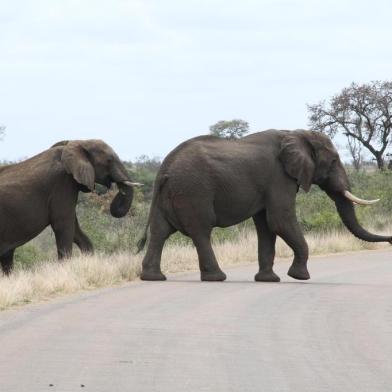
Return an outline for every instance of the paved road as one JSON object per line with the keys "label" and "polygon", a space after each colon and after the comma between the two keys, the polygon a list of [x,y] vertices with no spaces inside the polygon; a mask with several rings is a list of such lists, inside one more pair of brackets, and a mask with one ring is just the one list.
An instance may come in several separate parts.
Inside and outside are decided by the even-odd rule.
{"label": "paved road", "polygon": [[360,392],[392,391],[392,251],[378,251],[327,257],[314,258],[310,266],[312,280],[301,284],[285,276],[289,263],[278,262],[276,269],[283,279],[280,284],[253,283],[256,265],[227,269],[228,281],[221,283],[200,283],[197,274],[177,275],[166,282],[136,282],[119,288],[103,290],[0,313],[0,392],[78,391],[187,392],[307,391]]}

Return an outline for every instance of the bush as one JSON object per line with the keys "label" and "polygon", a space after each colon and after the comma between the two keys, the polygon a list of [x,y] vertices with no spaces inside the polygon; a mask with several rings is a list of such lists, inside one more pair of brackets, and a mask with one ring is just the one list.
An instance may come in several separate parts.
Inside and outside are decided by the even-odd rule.
{"label": "bush", "polygon": [[[361,171],[359,172],[347,170],[353,193],[362,198],[369,199],[374,199],[379,198],[380,202],[370,206],[356,206],[356,213],[359,221],[364,225],[368,225],[380,231],[390,223],[392,215],[392,172],[388,170],[384,172],[371,172]],[[332,200],[317,186],[313,186],[308,194],[300,191],[297,197],[297,214],[304,231],[329,231],[337,229],[342,229],[343,225],[339,217]]]}
{"label": "bush", "polygon": [[313,186],[308,194],[302,191],[299,192],[297,198],[297,217],[302,227],[305,232],[316,231],[329,231],[342,228],[343,226],[337,213],[333,202],[319,187]]}
{"label": "bush", "polygon": [[[110,204],[117,190],[106,191],[99,188],[101,195],[93,194],[81,194],[77,210],[77,215],[82,228],[90,238],[96,250],[101,253],[110,254],[120,251],[133,252],[138,239],[142,236],[147,221],[150,204],[150,194],[136,188],[133,203],[130,214],[123,218],[117,219],[111,217],[109,210]],[[360,206],[356,207],[357,216],[363,225],[380,231],[390,224],[392,213],[392,171],[368,173],[370,172],[348,172],[353,192],[361,197],[369,199],[380,198],[380,202],[372,206]],[[318,233],[345,230],[337,213],[333,202],[321,189],[313,185],[309,193],[299,192],[297,196],[297,213],[298,219],[304,231]],[[42,234],[26,245],[17,249],[15,257],[16,265],[20,268],[29,268],[40,260],[56,258],[56,252],[54,236],[51,229],[46,229]],[[243,237],[244,232],[254,229],[253,220],[249,219],[241,224],[227,228],[215,228],[212,235],[213,243],[219,244],[229,241],[234,241]],[[151,168],[147,170],[144,166],[137,168],[140,177],[132,179],[139,181],[148,181],[151,185],[150,192],[159,161],[149,162]],[[192,244],[191,240],[179,233],[175,233],[168,241],[172,244],[185,245]]]}
{"label": "bush", "polygon": [[23,246],[16,249],[15,251],[14,258],[15,268],[20,269],[30,269],[38,263],[48,259],[47,254],[36,244],[28,243]]}

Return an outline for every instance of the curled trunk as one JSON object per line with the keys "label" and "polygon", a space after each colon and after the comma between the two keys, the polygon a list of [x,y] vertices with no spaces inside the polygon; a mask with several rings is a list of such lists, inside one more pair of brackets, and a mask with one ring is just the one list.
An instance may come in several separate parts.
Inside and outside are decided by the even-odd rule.
{"label": "curled trunk", "polygon": [[119,182],[121,183],[117,183],[119,190],[118,194],[114,198],[110,206],[110,211],[112,216],[118,218],[124,217],[129,211],[132,204],[133,198],[134,193],[132,185],[126,184],[123,182]]}
{"label": "curled trunk", "polygon": [[388,242],[392,243],[392,237],[373,234],[364,229],[359,223],[356,217],[353,203],[346,198],[342,193],[334,192],[327,192],[328,195],[335,203],[337,210],[342,221],[347,228],[353,235],[362,240],[369,242]]}

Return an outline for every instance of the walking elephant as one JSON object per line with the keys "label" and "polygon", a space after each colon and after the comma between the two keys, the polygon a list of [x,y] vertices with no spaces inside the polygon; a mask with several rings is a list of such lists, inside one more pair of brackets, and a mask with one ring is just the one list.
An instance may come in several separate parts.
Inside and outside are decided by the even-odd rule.
{"label": "walking elephant", "polygon": [[72,254],[72,242],[76,243],[82,252],[93,252],[93,247],[89,239],[79,226],[75,211],[79,191],[90,192],[94,189],[96,183],[101,184],[109,188],[114,181],[118,185],[119,191],[111,203],[111,214],[115,217],[122,217],[129,211],[133,198],[133,185],[125,168],[116,154],[107,144],[99,140],[76,140],[59,142],[47,150],[25,161],[0,168],[0,259],[2,270],[7,275],[12,270],[14,250],[35,237],[50,224],[55,234],[59,260]]}
{"label": "walking elephant", "polygon": [[353,203],[368,204],[375,202],[362,200],[351,194],[347,175],[337,152],[329,138],[321,133],[304,130],[268,130],[247,136],[239,140],[228,140],[210,136],[197,137],[181,144],[165,158],[156,179],[151,209],[145,233],[139,244],[139,251],[143,248],[147,239],[148,226],[150,229],[150,241],[143,262],[141,280],[165,280],[160,267],[162,250],[165,240],[177,230],[191,238],[197,250],[202,281],[222,281],[227,278],[218,265],[210,241],[211,230],[215,227],[229,227],[252,217],[257,230],[259,271],[254,280],[278,282],[280,278],[273,271],[276,235],[280,236],[293,250],[295,256],[287,275],[304,281],[310,278],[307,267],[308,247],[296,217],[295,205],[297,192],[301,186],[307,193],[312,184],[317,184],[334,201],[341,219],[351,233],[362,240],[372,242],[391,242],[392,237],[372,234],[365,230],[357,221]]}

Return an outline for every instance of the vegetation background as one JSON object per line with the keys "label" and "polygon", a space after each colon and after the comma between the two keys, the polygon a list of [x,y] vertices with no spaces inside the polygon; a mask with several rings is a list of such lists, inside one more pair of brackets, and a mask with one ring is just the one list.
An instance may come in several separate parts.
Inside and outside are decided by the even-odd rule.
{"label": "vegetation background", "polygon": [[[112,189],[108,191],[104,188],[97,188],[95,193],[88,194],[80,193],[77,214],[82,227],[91,239],[97,252],[109,255],[127,251],[134,252],[136,248],[136,242],[142,234],[147,220],[153,189],[153,183],[161,162],[158,158],[150,158],[143,156],[133,162],[124,162],[133,180],[145,184],[142,188],[137,188],[130,214],[121,219],[112,218],[109,211],[110,203],[116,190]],[[378,171],[375,165],[364,165],[362,169],[357,171],[350,165],[346,166],[353,192],[357,195],[366,199],[381,198],[380,202],[371,206],[360,206],[356,207],[357,214],[361,222],[366,227],[379,232],[386,230],[391,224],[392,210],[392,170]],[[341,223],[333,203],[324,192],[320,190],[317,186],[313,186],[309,193],[299,192],[297,198],[297,216],[305,233],[312,234],[344,233],[348,230]],[[28,269],[43,260],[56,260],[55,238],[49,227],[39,236],[25,245],[17,249],[15,257],[16,268]],[[251,219],[238,225],[224,229],[216,228],[213,233],[213,240],[215,244],[219,243],[240,241],[245,238],[247,233],[255,230]],[[176,245],[190,245],[190,239],[178,233],[170,238],[169,243]],[[78,254],[78,250],[75,245],[73,253]]]}
{"label": "vegetation background", "polygon": [[[364,199],[381,199],[376,205],[357,207],[357,216],[363,225],[376,232],[389,231],[392,212],[392,151],[392,81],[375,81],[364,84],[352,84],[327,100],[308,106],[310,129],[326,133],[333,138],[337,136],[346,141],[346,148],[352,160],[346,167],[353,193]],[[82,227],[91,239],[97,252],[104,255],[133,251],[138,239],[144,230],[146,224],[153,191],[153,184],[161,163],[160,158],[150,158],[144,155],[132,162],[124,162],[133,181],[144,183],[143,187],[136,190],[131,212],[125,218],[119,219],[112,218],[109,212],[110,203],[116,191],[97,186],[95,193],[87,194],[80,193],[77,214]],[[313,186],[309,193],[299,192],[297,196],[297,215],[304,232],[323,239],[322,241],[337,244],[347,240],[344,234],[347,230],[343,225],[335,209],[334,204],[317,186]],[[16,250],[15,263],[19,269],[29,268],[41,261],[55,259],[54,235],[48,228],[37,238]],[[252,220],[248,220],[238,225],[226,229],[216,228],[213,233],[213,240],[215,244],[243,242],[249,238],[249,234],[254,230]],[[209,127],[210,134],[227,139],[239,139],[249,133],[249,124],[241,119],[219,121]],[[175,246],[190,245],[190,239],[177,233],[170,238],[169,243]],[[0,125],[0,141],[6,128]],[[335,249],[342,250],[340,245]],[[363,248],[371,246],[363,244]],[[351,250],[352,245],[346,247]]]}

